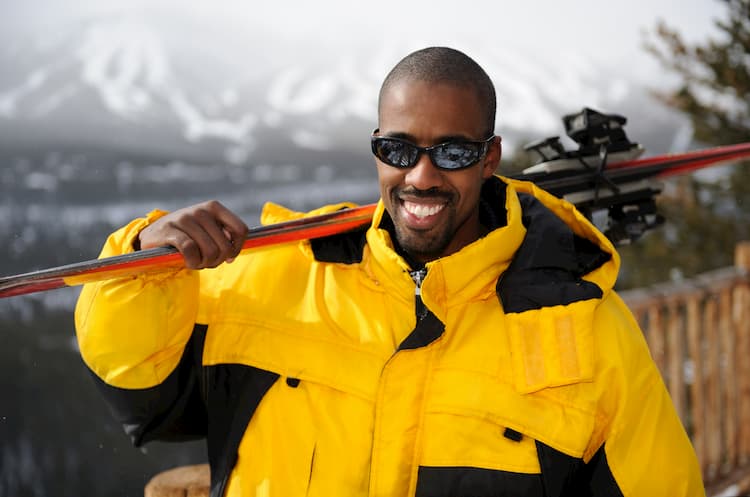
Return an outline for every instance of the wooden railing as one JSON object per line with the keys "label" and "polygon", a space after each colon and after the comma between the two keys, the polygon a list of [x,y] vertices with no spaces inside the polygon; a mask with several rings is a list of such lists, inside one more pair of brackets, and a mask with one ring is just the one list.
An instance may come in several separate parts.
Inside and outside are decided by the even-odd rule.
{"label": "wooden railing", "polygon": [[642,327],[654,359],[664,378],[677,411],[693,442],[701,467],[708,495],[742,495],[750,492],[750,242],[742,242],[735,249],[735,266],[714,271],[677,283],[664,284],[621,293]]}

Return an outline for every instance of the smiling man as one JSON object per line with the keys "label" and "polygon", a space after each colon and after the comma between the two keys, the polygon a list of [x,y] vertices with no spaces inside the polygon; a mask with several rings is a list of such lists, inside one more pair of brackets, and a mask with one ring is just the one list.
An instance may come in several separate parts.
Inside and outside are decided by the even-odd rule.
{"label": "smiling man", "polygon": [[[481,186],[495,172],[500,160],[500,138],[494,136],[494,106],[482,101],[470,82],[444,81],[445,75],[436,75],[433,81],[414,78],[405,71],[396,69],[385,82],[380,98],[379,113],[380,127],[372,137],[373,150],[376,155],[381,198],[395,225],[396,240],[405,253],[422,263],[457,251],[486,233],[480,222],[478,209]],[[461,168],[451,169],[442,166],[443,161],[448,165],[459,164]],[[428,148],[415,149],[414,145]]]}
{"label": "smiling man", "polygon": [[[167,213],[156,211],[127,225],[107,240],[102,256],[162,245],[177,246],[191,268],[164,275],[112,280],[84,286],[75,315],[82,357],[136,445],[157,439],[207,438],[212,496],[472,496],[704,496],[698,462],[636,323],[613,289],[620,261],[610,242],[570,205],[528,184],[495,176],[501,153],[500,138],[494,136],[495,93],[488,76],[471,58],[451,48],[433,47],[407,55],[387,76],[379,96],[379,126],[371,137],[382,199],[368,228],[330,237],[238,254],[247,227],[217,201]],[[263,222],[283,221],[303,215],[269,203],[263,214]],[[313,211],[318,214],[342,208],[340,204]]]}

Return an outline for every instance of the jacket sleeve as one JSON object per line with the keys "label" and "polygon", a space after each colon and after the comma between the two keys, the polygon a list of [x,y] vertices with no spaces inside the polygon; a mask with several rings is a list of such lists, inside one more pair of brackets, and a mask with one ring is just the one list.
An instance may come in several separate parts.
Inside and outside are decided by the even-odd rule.
{"label": "jacket sleeve", "polygon": [[596,496],[617,496],[630,497],[647,496],[692,497],[705,495],[700,468],[693,447],[679,418],[658,369],[652,359],[639,326],[626,306],[613,292],[605,301],[595,320],[595,328],[602,344],[597,347],[603,354],[600,384],[601,393],[599,411],[602,415],[591,447],[596,447],[594,454],[589,454],[587,467],[592,494]]}
{"label": "jacket sleeve", "polygon": [[[117,417],[137,445],[155,438],[169,439],[200,436],[199,420],[186,418],[186,414],[200,418],[199,372],[202,347],[201,329],[195,323],[199,301],[199,281],[197,272],[183,269],[164,274],[119,278],[85,285],[77,303],[75,315],[76,333],[82,357]],[[99,257],[104,257],[133,251],[132,242],[141,229],[165,213],[155,210],[144,218],[135,220],[109,237]]]}

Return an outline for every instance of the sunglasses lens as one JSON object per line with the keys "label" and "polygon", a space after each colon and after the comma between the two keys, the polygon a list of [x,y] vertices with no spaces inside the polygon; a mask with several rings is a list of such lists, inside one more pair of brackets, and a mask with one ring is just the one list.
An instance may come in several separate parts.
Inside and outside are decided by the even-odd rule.
{"label": "sunglasses lens", "polygon": [[403,168],[411,167],[416,163],[419,151],[416,147],[400,140],[385,138],[378,138],[373,141],[373,151],[380,160],[392,166]]}
{"label": "sunglasses lens", "polygon": [[385,163],[398,168],[411,168],[417,163],[421,152],[427,152],[433,164],[440,169],[452,170],[466,168],[478,162],[486,150],[488,140],[481,142],[449,142],[425,148],[421,148],[407,141],[395,138],[372,136],[372,151],[378,159]]}
{"label": "sunglasses lens", "polygon": [[444,169],[459,169],[468,167],[475,163],[480,159],[482,152],[482,144],[476,143],[447,143],[436,148],[431,151],[431,157],[435,165]]}

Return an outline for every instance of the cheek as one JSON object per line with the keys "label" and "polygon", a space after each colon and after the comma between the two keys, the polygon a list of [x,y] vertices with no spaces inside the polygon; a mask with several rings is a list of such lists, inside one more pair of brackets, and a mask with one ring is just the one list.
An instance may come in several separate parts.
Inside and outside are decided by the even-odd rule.
{"label": "cheek", "polygon": [[460,193],[462,199],[462,203],[470,205],[473,205],[477,202],[480,195],[481,189],[485,179],[482,174],[476,174],[468,175],[456,180],[453,185],[454,189]]}
{"label": "cheek", "polygon": [[378,163],[377,166],[377,171],[381,195],[385,198],[388,192],[400,184],[403,175],[398,169]]}

